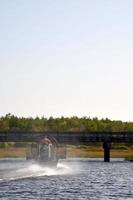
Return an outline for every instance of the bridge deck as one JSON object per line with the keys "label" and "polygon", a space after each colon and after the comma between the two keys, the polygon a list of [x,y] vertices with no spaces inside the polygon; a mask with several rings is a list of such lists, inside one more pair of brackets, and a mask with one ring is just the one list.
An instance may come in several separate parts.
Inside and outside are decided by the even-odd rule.
{"label": "bridge deck", "polygon": [[17,131],[0,131],[0,142],[32,142],[37,141],[42,138],[46,136],[53,138],[59,143],[70,144],[86,144],[86,145],[91,142],[110,142],[121,143],[119,142],[128,143],[133,143],[133,132],[129,132],[125,131],[121,132],[35,132]]}

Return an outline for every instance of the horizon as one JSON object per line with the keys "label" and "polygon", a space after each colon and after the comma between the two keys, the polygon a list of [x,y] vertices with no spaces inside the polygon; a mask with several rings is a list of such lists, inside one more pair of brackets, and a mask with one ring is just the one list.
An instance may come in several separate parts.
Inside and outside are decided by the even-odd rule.
{"label": "horizon", "polygon": [[99,121],[104,120],[108,120],[113,122],[114,121],[120,121],[124,123],[133,123],[133,121],[129,121],[131,120],[127,121],[119,120],[118,118],[118,120],[107,118],[99,118],[95,116],[96,117],[84,116],[79,116],[81,117],[77,116],[73,116],[75,115],[69,116],[55,116],[57,117],[49,116],[44,116],[46,115],[39,116],[35,115],[37,116],[18,116],[11,113],[6,113],[8,114],[2,115],[1,114],[0,118],[4,118],[8,116],[11,117],[17,117],[18,119],[23,118],[28,119],[32,118],[33,120],[37,118],[42,119],[43,119],[43,118],[48,120],[48,119],[52,118],[55,119],[59,118],[57,119],[66,118],[70,119],[73,118],[84,119],[82,118],[93,120],[97,119]]}

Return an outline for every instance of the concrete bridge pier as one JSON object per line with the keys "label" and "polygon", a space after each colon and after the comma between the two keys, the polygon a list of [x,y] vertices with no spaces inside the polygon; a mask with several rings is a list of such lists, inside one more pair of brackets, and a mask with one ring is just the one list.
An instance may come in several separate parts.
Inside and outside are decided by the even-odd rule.
{"label": "concrete bridge pier", "polygon": [[104,153],[104,162],[110,162],[110,145],[111,147],[110,142],[105,142],[103,143]]}

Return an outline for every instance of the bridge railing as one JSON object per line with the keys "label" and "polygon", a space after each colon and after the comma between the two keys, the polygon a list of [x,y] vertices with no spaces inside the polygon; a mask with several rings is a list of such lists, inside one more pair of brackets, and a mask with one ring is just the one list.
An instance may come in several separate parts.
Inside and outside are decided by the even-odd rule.
{"label": "bridge railing", "polygon": [[123,142],[132,143],[133,141],[133,132],[124,132],[126,131],[120,132],[35,132],[17,131],[0,131],[0,142],[27,142],[38,141],[40,138],[47,137],[55,138],[59,143],[72,144],[86,144],[90,142],[106,142],[104,141],[113,142]]}

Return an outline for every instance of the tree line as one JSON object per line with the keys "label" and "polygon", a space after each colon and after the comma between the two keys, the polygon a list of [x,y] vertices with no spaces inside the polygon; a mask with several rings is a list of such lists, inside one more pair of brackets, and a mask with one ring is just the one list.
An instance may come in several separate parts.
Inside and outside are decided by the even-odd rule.
{"label": "tree line", "polygon": [[20,131],[60,131],[58,132],[65,131],[133,131],[133,122],[125,122],[113,120],[107,119],[109,118],[103,119],[99,119],[95,117],[96,118],[84,117],[80,118],[76,116],[70,117],[60,117],[56,118],[50,117],[49,118],[41,117],[32,118],[32,117],[27,118],[23,117],[18,117],[9,113],[4,116],[0,116],[0,130],[6,130],[11,131],[9,130]]}

